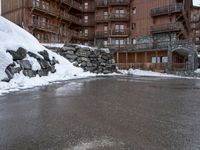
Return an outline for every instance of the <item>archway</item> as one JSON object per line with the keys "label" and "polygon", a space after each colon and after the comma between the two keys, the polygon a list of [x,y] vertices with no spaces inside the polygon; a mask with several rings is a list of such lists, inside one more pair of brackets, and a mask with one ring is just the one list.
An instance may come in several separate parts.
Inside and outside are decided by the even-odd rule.
{"label": "archway", "polygon": [[178,48],[172,50],[172,58],[171,58],[172,60],[171,67],[173,71],[183,71],[194,70],[195,60],[195,51],[182,47],[178,47]]}

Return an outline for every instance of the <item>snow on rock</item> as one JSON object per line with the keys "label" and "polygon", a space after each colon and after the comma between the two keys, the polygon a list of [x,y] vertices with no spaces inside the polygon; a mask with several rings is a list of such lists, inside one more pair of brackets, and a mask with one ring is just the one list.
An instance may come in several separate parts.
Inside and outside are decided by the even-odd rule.
{"label": "snow on rock", "polygon": [[[95,75],[84,71],[80,68],[75,67],[75,66],[63,57],[47,49],[43,46],[30,34],[18,26],[11,22],[0,16],[0,91],[0,95],[7,92],[11,91],[15,91],[21,89],[30,88],[35,86],[39,86],[49,84],[49,82],[57,81],[60,80],[64,80],[89,76],[93,76]],[[12,54],[5,52],[8,50],[16,51],[21,47],[32,53],[42,57],[43,56],[38,53],[45,50],[49,53],[48,54],[50,59],[56,58],[55,59],[60,63],[55,64],[56,73],[50,73],[45,77],[41,77],[37,76],[32,78],[26,77],[23,75],[22,70],[19,74],[15,74],[13,78],[9,83],[3,82],[1,82],[1,80],[5,78],[6,76],[5,69],[6,69],[8,65],[13,63],[13,59],[11,55]],[[28,59],[32,66],[33,71],[34,70],[39,70],[41,67],[36,60],[28,56],[24,59]]]}

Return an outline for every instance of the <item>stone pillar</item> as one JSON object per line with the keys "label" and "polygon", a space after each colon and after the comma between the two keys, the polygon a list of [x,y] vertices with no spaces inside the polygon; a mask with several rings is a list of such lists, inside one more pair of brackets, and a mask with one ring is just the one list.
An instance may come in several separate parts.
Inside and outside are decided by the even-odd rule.
{"label": "stone pillar", "polygon": [[168,64],[167,62],[168,66],[167,67],[168,71],[172,71],[173,60],[172,59],[172,51],[170,50],[168,50]]}

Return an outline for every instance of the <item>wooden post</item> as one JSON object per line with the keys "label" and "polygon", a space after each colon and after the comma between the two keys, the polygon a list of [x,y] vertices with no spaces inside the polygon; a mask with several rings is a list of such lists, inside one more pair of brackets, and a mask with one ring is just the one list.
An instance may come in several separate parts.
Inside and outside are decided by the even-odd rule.
{"label": "wooden post", "polygon": [[145,63],[147,63],[147,52],[145,52]]}
{"label": "wooden post", "polygon": [[117,52],[117,61],[116,59],[117,62],[115,63],[119,63],[119,52]]}
{"label": "wooden post", "polygon": [[126,52],[126,69],[128,69],[128,52]]}

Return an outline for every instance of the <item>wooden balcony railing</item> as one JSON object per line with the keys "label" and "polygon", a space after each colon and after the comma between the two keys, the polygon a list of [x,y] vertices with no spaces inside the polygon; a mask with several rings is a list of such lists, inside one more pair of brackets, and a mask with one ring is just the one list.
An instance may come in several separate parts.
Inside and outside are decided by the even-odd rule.
{"label": "wooden balcony railing", "polygon": [[48,32],[57,33],[58,28],[57,25],[51,24],[49,23],[36,20],[31,20],[29,24],[30,27],[35,28]]}
{"label": "wooden balcony railing", "polygon": [[182,23],[180,22],[175,22],[177,23],[172,23],[160,25],[155,25],[150,27],[150,31],[153,33],[157,33],[168,32],[179,31],[184,30],[184,27]]}
{"label": "wooden balcony railing", "polygon": [[51,7],[53,6],[47,5],[43,5],[43,3],[41,2],[37,2],[37,3],[34,1],[30,0],[29,3],[29,7],[33,9],[34,10],[40,11],[46,14],[52,15],[53,16],[57,16],[59,14],[59,10],[55,8]]}
{"label": "wooden balcony railing", "polygon": [[83,12],[95,12],[95,8],[94,5],[92,6],[90,6],[86,8],[87,7],[83,7]]}
{"label": "wooden balcony railing", "polygon": [[64,20],[71,22],[75,24],[82,25],[82,20],[79,18],[75,16],[68,14],[61,14],[61,18]]}
{"label": "wooden balcony railing", "polygon": [[181,3],[176,3],[178,4],[173,4],[161,7],[151,9],[150,13],[152,17],[153,16],[156,16],[168,14],[173,13],[181,12],[183,9],[183,4]]}
{"label": "wooden balcony railing", "polygon": [[129,34],[129,29],[113,29],[111,32],[111,36],[128,36]]}
{"label": "wooden balcony railing", "polygon": [[130,19],[129,14],[130,13],[116,13],[112,14],[109,18],[113,21],[129,21],[129,17]]}
{"label": "wooden balcony railing", "polygon": [[74,8],[75,9],[82,11],[83,9],[82,4],[74,0],[61,0],[61,2]]}
{"label": "wooden balcony railing", "polygon": [[110,32],[108,31],[96,31],[95,36],[97,38],[108,38]]}
{"label": "wooden balcony railing", "polygon": [[109,18],[109,16],[107,15],[99,15],[95,16],[95,19],[97,23],[108,22]]}
{"label": "wooden balcony railing", "polygon": [[129,5],[130,4],[130,0],[110,0],[109,3],[109,5]]}

